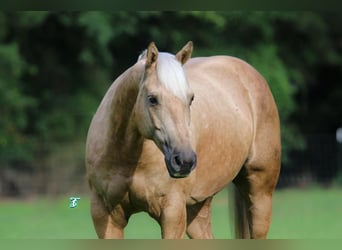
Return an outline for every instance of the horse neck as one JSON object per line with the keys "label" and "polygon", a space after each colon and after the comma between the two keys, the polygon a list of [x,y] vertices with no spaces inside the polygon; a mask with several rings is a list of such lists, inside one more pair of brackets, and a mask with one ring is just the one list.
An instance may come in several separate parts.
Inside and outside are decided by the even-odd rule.
{"label": "horse neck", "polygon": [[139,71],[132,69],[125,72],[119,82],[112,100],[111,103],[111,113],[110,118],[111,126],[110,137],[113,138],[113,148],[112,149],[115,153],[116,160],[122,162],[133,164],[137,162],[141,152],[143,143],[143,138],[137,128],[133,112],[136,99],[139,92],[139,85],[141,77],[140,69]]}

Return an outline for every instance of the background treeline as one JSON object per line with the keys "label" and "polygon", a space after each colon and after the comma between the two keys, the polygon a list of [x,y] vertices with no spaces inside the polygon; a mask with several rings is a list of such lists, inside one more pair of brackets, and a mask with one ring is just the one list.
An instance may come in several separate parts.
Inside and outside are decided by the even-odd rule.
{"label": "background treeline", "polygon": [[[70,192],[84,188],[84,144],[90,120],[106,90],[114,79],[137,60],[138,55],[151,41],[155,41],[161,51],[177,52],[189,39],[194,42],[194,56],[208,56],[218,54],[232,55],[246,60],[262,73],[269,83],[278,105],[282,124],[283,166],[284,171],[298,168],[295,158],[309,147],[311,135],[324,134],[335,135],[336,129],[342,125],[342,27],[342,16],[338,13],[296,12],[90,12],[0,12],[0,195],[53,194]],[[336,175],[338,168],[338,156],[334,156],[336,168],[331,175]],[[337,150],[336,144],[331,151]]]}

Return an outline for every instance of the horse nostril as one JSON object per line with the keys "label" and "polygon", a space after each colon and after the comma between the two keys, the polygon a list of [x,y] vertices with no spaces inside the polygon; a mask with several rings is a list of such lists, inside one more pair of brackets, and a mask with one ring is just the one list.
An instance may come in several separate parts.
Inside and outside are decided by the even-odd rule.
{"label": "horse nostril", "polygon": [[187,152],[179,152],[172,154],[170,158],[166,158],[166,162],[167,168],[171,177],[174,178],[183,178],[189,175],[193,169],[195,169],[197,161],[197,157],[196,154],[197,153],[185,151]]}
{"label": "horse nostril", "polygon": [[182,163],[180,159],[179,155],[177,155],[174,157],[175,162],[179,167]]}
{"label": "horse nostril", "polygon": [[196,165],[196,154],[193,154],[186,157],[187,156],[180,154],[178,154],[174,156],[174,161],[175,165],[176,165],[180,167],[191,168],[195,165]]}

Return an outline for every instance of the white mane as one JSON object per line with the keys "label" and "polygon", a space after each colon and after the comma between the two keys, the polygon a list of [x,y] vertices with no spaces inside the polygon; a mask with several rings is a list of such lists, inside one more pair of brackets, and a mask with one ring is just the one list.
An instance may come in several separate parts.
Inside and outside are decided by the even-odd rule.
{"label": "white mane", "polygon": [[163,86],[164,86],[169,90],[175,95],[184,101],[188,100],[187,99],[187,92],[188,86],[184,72],[181,63],[176,59],[174,55],[167,53],[162,52],[158,54],[157,68],[157,72],[159,80]]}

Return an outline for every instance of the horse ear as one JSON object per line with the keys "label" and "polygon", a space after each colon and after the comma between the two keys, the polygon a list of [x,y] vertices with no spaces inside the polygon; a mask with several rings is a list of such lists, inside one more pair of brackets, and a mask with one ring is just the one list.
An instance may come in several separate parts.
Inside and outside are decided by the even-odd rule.
{"label": "horse ear", "polygon": [[193,45],[192,41],[189,41],[176,55],[177,60],[182,64],[182,65],[186,63],[190,58],[192,54],[193,49]]}
{"label": "horse ear", "polygon": [[146,54],[147,54],[146,59],[146,68],[148,68],[155,64],[157,62],[158,56],[158,50],[154,42],[151,42],[148,47]]}

